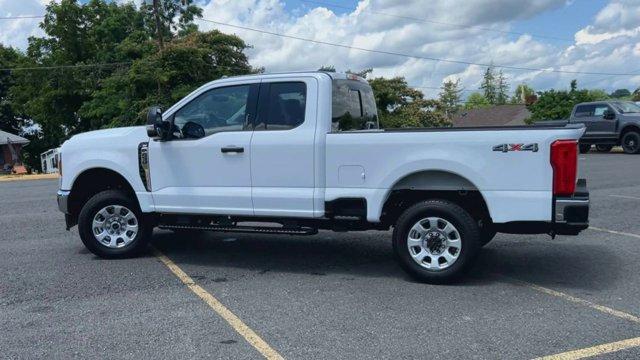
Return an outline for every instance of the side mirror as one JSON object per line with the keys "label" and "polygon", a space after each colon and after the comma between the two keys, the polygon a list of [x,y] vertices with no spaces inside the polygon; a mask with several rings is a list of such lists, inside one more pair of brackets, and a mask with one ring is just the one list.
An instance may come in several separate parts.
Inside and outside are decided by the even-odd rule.
{"label": "side mirror", "polygon": [[602,119],[612,120],[616,118],[616,116],[615,112],[609,109],[607,110],[605,110],[602,117],[604,118]]}
{"label": "side mirror", "polygon": [[147,115],[147,125],[146,127],[148,136],[153,139],[166,140],[168,139],[171,133],[171,123],[168,121],[163,121],[161,108],[157,106],[153,106],[149,108]]}

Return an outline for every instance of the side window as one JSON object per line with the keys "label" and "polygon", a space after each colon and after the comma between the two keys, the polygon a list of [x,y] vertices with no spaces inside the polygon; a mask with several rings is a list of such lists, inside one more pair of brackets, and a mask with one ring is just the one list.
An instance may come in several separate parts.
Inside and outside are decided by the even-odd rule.
{"label": "side window", "polygon": [[343,131],[371,129],[377,129],[378,125],[377,112],[375,100],[372,90],[367,84],[363,84],[357,81],[349,80],[334,80],[332,93],[332,132]]}
{"label": "side window", "polygon": [[574,117],[579,118],[588,117],[593,116],[594,110],[594,105],[581,105],[577,107],[575,112]]}
{"label": "side window", "polygon": [[306,84],[302,82],[284,82],[280,83],[270,83],[268,99],[265,125],[267,130],[285,130],[292,129],[304,123],[305,118],[306,100]]}
{"label": "side window", "polygon": [[245,122],[247,111],[248,100],[251,89],[251,85],[241,85],[212,89],[202,94],[177,111],[174,118],[174,124],[182,138],[200,138],[217,132],[226,131],[238,131],[243,129]]}
{"label": "side window", "polygon": [[605,111],[610,109],[608,105],[597,105],[595,106],[594,115],[592,116],[597,116],[602,117],[605,112]]}

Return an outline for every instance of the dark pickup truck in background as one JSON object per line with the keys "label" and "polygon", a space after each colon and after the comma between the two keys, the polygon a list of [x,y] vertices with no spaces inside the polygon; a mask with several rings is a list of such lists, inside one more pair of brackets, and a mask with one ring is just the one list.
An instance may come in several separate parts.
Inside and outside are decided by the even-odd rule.
{"label": "dark pickup truck in background", "polygon": [[569,120],[543,121],[536,123],[536,125],[561,125],[569,123],[580,123],[586,125],[586,133],[579,139],[581,153],[587,153],[594,144],[599,152],[609,152],[613,146],[621,146],[626,154],[640,154],[640,105],[630,101],[613,101],[604,101],[581,103],[574,106]]}

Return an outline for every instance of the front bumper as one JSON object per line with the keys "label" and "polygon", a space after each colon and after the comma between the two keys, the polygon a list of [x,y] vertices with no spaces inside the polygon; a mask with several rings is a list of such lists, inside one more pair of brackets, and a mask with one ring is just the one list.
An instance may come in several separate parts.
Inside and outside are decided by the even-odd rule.
{"label": "front bumper", "polygon": [[57,202],[59,210],[65,215],[65,219],[66,229],[68,230],[72,227],[76,225],[76,219],[72,215],[69,207],[69,203],[70,191],[58,190],[57,195]]}
{"label": "front bumper", "polygon": [[65,214],[69,214],[69,205],[68,207],[69,201],[70,191],[60,190],[58,190],[57,195],[57,202],[59,210]]}

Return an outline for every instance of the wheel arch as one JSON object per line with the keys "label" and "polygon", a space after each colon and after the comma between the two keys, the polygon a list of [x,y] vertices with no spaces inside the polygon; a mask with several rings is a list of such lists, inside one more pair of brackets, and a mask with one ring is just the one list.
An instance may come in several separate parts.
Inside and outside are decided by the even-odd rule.
{"label": "wheel arch", "polygon": [[74,221],[77,221],[78,216],[83,205],[94,195],[104,190],[115,189],[123,191],[128,196],[139,206],[139,200],[133,187],[125,176],[112,169],[104,167],[92,167],[84,170],[76,176],[72,183],[71,188],[69,202],[69,211]]}
{"label": "wheel arch", "polygon": [[621,130],[619,140],[621,141],[625,134],[631,131],[634,131],[640,133],[640,126],[635,124],[626,124]]}
{"label": "wheel arch", "polygon": [[392,225],[397,220],[403,210],[421,201],[429,199],[440,199],[450,201],[460,206],[468,212],[478,221],[485,224],[492,222],[487,202],[478,187],[469,179],[452,171],[442,170],[423,170],[408,174],[397,180],[389,190],[382,208],[381,221]]}

